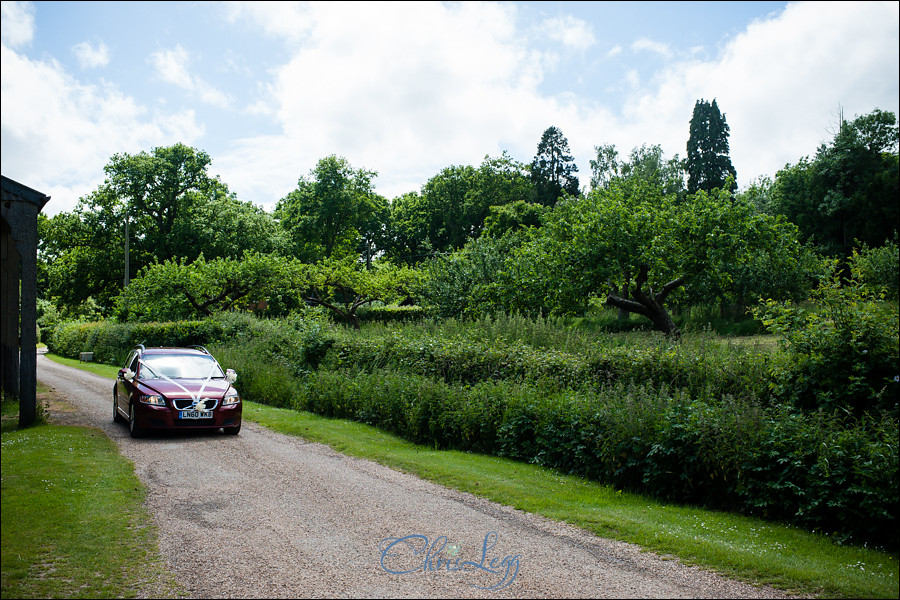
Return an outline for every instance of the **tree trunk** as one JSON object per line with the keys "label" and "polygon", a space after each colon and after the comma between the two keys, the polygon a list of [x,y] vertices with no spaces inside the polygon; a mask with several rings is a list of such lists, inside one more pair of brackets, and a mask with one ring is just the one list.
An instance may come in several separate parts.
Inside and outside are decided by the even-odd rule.
{"label": "tree trunk", "polygon": [[668,295],[684,283],[684,278],[679,278],[666,284],[660,292],[655,294],[650,287],[646,293],[643,288],[646,281],[648,269],[647,265],[642,265],[633,287],[630,298],[626,297],[627,291],[621,296],[610,293],[606,302],[607,306],[614,307],[625,311],[638,313],[650,319],[656,328],[664,333],[668,339],[680,341],[681,332],[665,308],[664,303]]}
{"label": "tree trunk", "polygon": [[[618,310],[617,318],[620,320],[626,319],[629,311],[625,309],[620,307]],[[622,285],[621,292],[621,297],[626,297],[627,299],[628,293],[628,288],[627,283]]]}

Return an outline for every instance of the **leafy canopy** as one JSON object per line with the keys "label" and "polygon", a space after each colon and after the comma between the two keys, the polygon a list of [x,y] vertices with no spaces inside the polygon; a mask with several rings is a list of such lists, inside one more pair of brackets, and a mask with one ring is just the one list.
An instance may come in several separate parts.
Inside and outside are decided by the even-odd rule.
{"label": "leafy canopy", "polygon": [[69,309],[93,297],[107,310],[124,285],[127,236],[128,280],[148,265],[176,259],[190,262],[203,254],[208,260],[220,257],[239,258],[246,252],[280,252],[284,246],[284,238],[271,217],[260,208],[237,200],[224,183],[208,174],[211,161],[206,153],[180,144],[131,155],[126,153],[114,155],[105,169],[107,179],[92,193],[80,199],[74,210],[42,221],[40,255],[45,266],[47,293]]}
{"label": "leafy canopy", "polygon": [[385,214],[387,207],[386,200],[374,192],[373,181],[378,173],[363,169],[353,169],[346,159],[332,155],[320,160],[308,177],[300,177],[297,188],[277,202],[274,216],[290,236],[293,255],[306,262],[314,262],[323,258],[357,255],[361,244],[375,236],[378,221],[372,217]]}
{"label": "leafy canopy", "polygon": [[830,144],[822,144],[813,159],[805,157],[793,165],[788,165],[777,173],[767,208],[771,213],[783,215],[799,227],[805,239],[813,241],[824,254],[838,258],[846,258],[858,242],[873,247],[882,246],[893,238],[900,222],[900,161],[898,157],[898,126],[895,114],[876,109],[872,113],[858,117],[850,122],[842,121],[838,132]]}

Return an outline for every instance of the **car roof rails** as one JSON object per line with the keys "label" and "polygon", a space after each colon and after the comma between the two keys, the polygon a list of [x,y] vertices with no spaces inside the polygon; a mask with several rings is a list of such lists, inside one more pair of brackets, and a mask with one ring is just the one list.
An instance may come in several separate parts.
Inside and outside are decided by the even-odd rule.
{"label": "car roof rails", "polygon": [[210,354],[208,350],[204,347],[199,345],[191,345],[190,348],[193,348],[199,350],[204,353],[208,355]]}
{"label": "car roof rails", "polygon": [[146,349],[143,343],[135,345],[135,349],[140,349],[141,351],[145,351]]}

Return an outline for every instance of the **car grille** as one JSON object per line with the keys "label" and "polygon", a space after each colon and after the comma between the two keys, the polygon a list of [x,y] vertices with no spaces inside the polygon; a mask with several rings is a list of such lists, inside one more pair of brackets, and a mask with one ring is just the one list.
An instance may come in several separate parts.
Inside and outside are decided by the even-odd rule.
{"label": "car grille", "polygon": [[174,399],[172,400],[174,407],[178,410],[214,410],[218,404],[219,400],[214,398],[204,398],[194,406],[194,400],[189,398],[183,399]]}

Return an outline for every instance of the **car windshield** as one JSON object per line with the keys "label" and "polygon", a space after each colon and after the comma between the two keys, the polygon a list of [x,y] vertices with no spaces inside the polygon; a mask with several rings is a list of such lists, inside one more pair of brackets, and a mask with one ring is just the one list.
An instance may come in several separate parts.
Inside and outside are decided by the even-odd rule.
{"label": "car windshield", "polygon": [[220,378],[225,376],[221,368],[211,356],[199,355],[171,354],[154,354],[141,356],[142,367],[140,371],[140,379],[149,379],[166,378],[175,379],[195,379]]}

